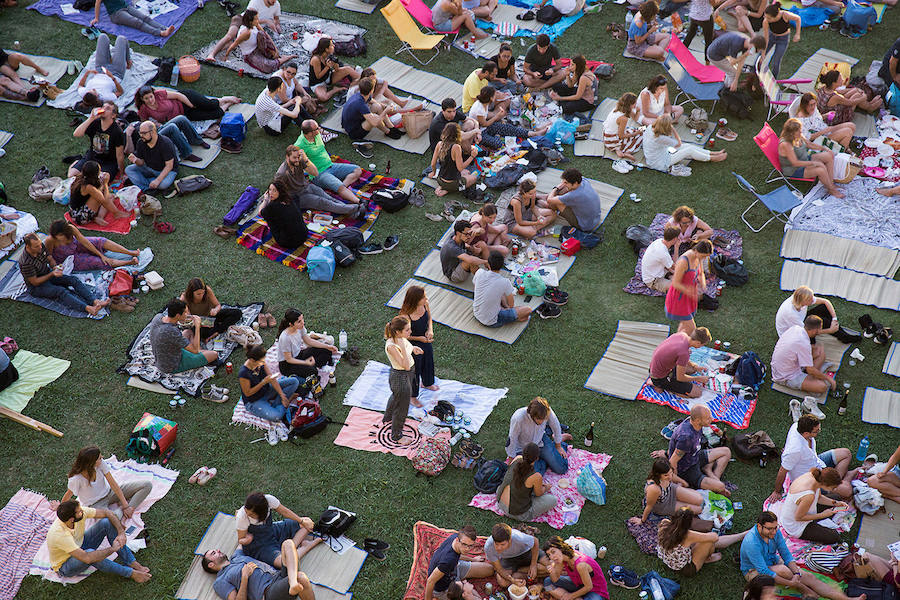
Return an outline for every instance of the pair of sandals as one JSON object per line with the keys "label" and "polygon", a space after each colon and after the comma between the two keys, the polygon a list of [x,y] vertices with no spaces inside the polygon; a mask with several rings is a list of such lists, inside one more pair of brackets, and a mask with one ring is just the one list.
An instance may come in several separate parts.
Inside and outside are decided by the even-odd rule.
{"label": "pair of sandals", "polygon": [[237,228],[221,225],[214,228],[213,231],[215,234],[224,239],[229,239],[227,238],[234,237],[237,233]]}
{"label": "pair of sandals", "polygon": [[217,468],[209,468],[205,466],[201,466],[189,479],[187,482],[203,486],[216,476],[217,472]]}
{"label": "pair of sandals", "polygon": [[130,313],[134,311],[139,299],[132,295],[121,295],[119,296],[113,296],[109,305],[109,308],[120,312]]}
{"label": "pair of sandals", "polygon": [[271,313],[259,313],[257,321],[260,328],[273,328],[277,326],[277,321]]}

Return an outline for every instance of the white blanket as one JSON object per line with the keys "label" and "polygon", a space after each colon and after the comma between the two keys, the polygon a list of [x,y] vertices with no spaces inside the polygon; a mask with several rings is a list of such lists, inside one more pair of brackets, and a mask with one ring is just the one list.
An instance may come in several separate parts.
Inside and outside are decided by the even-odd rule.
{"label": "white blanket", "polygon": [[[115,102],[121,113],[131,104],[138,89],[156,75],[158,67],[152,63],[154,57],[136,52],[131,49],[132,67],[126,71],[125,77],[120,83],[123,89],[123,93]],[[69,87],[55,99],[47,103],[54,108],[64,109],[74,107],[81,98],[78,93],[78,85],[85,70],[95,69],[96,57],[96,52],[93,52],[88,60],[84,70],[77,75]]]}

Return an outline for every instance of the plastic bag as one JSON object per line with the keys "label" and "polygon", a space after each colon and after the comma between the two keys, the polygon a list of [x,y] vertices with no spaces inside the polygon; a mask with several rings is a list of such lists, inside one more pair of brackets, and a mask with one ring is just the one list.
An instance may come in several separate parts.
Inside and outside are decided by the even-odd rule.
{"label": "plastic bag", "polygon": [[579,123],[579,119],[575,118],[571,123],[562,118],[557,118],[553,123],[545,135],[546,138],[552,142],[557,139],[564,144],[574,144],[575,138],[575,133]]}

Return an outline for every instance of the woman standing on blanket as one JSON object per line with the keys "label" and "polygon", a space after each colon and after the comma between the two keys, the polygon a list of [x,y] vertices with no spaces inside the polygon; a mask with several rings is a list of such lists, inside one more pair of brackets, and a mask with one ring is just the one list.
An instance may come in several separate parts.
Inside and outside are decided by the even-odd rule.
{"label": "woman standing on blanket", "polygon": [[666,77],[661,74],[653,77],[647,85],[638,95],[639,113],[639,124],[650,126],[663,115],[669,115],[673,123],[677,123],[684,112],[683,107],[671,104]]}
{"label": "woman standing on blanket", "polygon": [[413,355],[415,366],[415,374],[411,382],[411,392],[410,403],[417,408],[422,406],[418,399],[420,385],[426,389],[433,391],[439,390],[439,386],[435,385],[435,369],[433,353],[433,324],[427,297],[423,287],[416,285],[412,285],[407,290],[399,315],[407,317],[410,322],[411,334],[408,339],[413,346],[421,349],[422,353]]}
{"label": "woman standing on blanket", "polygon": [[726,548],[743,540],[748,531],[740,533],[721,536],[713,532],[701,533],[690,528],[696,514],[689,508],[683,507],[676,510],[672,517],[659,523],[657,555],[666,566],[684,576],[694,576],[701,570],[704,564],[716,562],[722,559],[722,555],[717,550]]}
{"label": "woman standing on blanket", "polygon": [[534,471],[534,464],[540,457],[540,449],[535,443],[528,443],[520,455],[511,462],[501,483],[496,492],[497,503],[503,514],[513,519],[525,522],[531,521],[555,508],[558,499],[550,493],[551,485],[544,483],[542,474]]}
{"label": "woman standing on blanket", "polygon": [[219,98],[211,98],[192,90],[187,89],[178,91],[162,89],[155,89],[148,85],[140,87],[135,97],[135,103],[141,120],[153,119],[160,123],[164,123],[182,114],[192,121],[219,120],[229,108],[241,102],[241,98],[233,96],[226,96]]}
{"label": "woman standing on blanket", "polygon": [[83,164],[82,172],[75,176],[70,188],[69,214],[74,222],[79,225],[86,225],[92,222],[103,227],[109,224],[105,219],[108,214],[112,214],[114,218],[130,217],[132,213],[120,210],[114,203],[114,197],[109,191],[109,173],[101,172],[99,164],[95,161],[88,161]]}
{"label": "woman standing on blanket", "polygon": [[265,362],[266,350],[260,343],[249,347],[246,351],[247,359],[239,370],[238,377],[244,403],[246,410],[255,416],[276,423],[290,424],[291,418],[289,411],[290,402],[299,386],[299,379],[294,376],[284,376],[280,377],[271,372]]}
{"label": "woman standing on blanket", "polygon": [[236,308],[223,308],[221,304],[216,297],[211,287],[205,284],[201,278],[191,278],[188,283],[185,292],[181,295],[180,299],[187,304],[190,314],[202,317],[214,317],[215,321],[212,327],[201,326],[200,332],[201,338],[207,341],[227,331],[228,327],[241,321],[243,314],[241,310]]}
{"label": "woman standing on blanket", "polygon": [[797,101],[797,108],[795,117],[803,126],[802,130],[808,139],[815,140],[821,136],[827,137],[845,148],[849,147],[856,130],[856,126],[852,121],[829,126],[825,122],[817,106],[817,98],[815,94],[806,92]]}
{"label": "woman standing on blanket", "polygon": [[512,234],[528,239],[535,237],[539,231],[551,224],[559,214],[552,209],[546,207],[538,206],[538,196],[535,182],[529,179],[524,179],[519,182],[517,194],[510,199],[504,223]]}
{"label": "woman standing on blanket", "polygon": [[[833,180],[834,156],[833,152],[818,144],[809,141],[802,133],[802,126],[799,120],[791,118],[786,121],[781,132],[778,150],[780,167],[785,176],[795,178],[818,179],[830,194],[838,198],[843,198],[844,194],[836,188]],[[824,88],[820,88],[819,92],[820,96]],[[810,150],[816,151],[813,155]]]}
{"label": "woman standing on blanket", "polygon": [[724,150],[710,151],[703,147],[692,143],[684,144],[674,127],[671,118],[668,114],[664,114],[655,120],[650,129],[644,130],[642,147],[644,152],[645,162],[649,167],[674,174],[678,174],[677,170],[670,168],[686,159],[708,162],[707,161],[719,162],[727,159],[727,154]]}
{"label": "woman standing on blanket", "polygon": [[551,98],[559,103],[564,114],[569,114],[592,111],[596,107],[597,90],[599,80],[594,73],[586,68],[586,59],[581,53],[572,58],[571,62],[566,68],[567,74],[565,79],[553,87],[549,94]]}
{"label": "woman standing on blanket", "polygon": [[459,124],[450,122],[444,127],[440,140],[436,145],[432,156],[430,177],[437,180],[438,184],[435,194],[439,197],[451,192],[455,192],[472,187],[478,181],[478,173],[471,173],[467,168],[477,157],[478,151],[476,147],[472,147],[468,157],[464,161],[462,149]]}
{"label": "woman standing on blanket", "polygon": [[637,98],[635,94],[628,92],[620,97],[615,108],[606,118],[603,125],[603,140],[606,148],[615,152],[618,157],[634,160],[634,153],[640,149],[642,142],[643,131],[639,128],[629,126],[629,121],[636,121],[639,117],[639,112],[636,106]]}
{"label": "woman standing on blanket", "polygon": [[[842,483],[842,477],[836,469],[829,467],[824,468],[814,468],[792,481],[780,513],[779,523],[789,536],[820,544],[837,544],[840,540],[839,531],[833,527],[820,524],[819,522],[830,518],[841,512],[849,510],[848,504],[820,494],[821,491],[832,492]],[[821,512],[817,512],[817,505],[832,506]]]}
{"label": "woman standing on blanket", "polygon": [[51,502],[51,507],[54,511],[59,503],[69,501],[74,495],[83,507],[109,509],[112,504],[118,507],[111,510],[121,519],[131,519],[135,511],[152,492],[152,481],[144,479],[126,482],[120,486],[115,479],[108,464],[102,458],[100,450],[97,446],[88,446],[79,451],[68,475],[68,487],[60,502]]}
{"label": "woman standing on blanket", "polygon": [[273,41],[260,23],[258,13],[255,9],[248,8],[243,14],[240,27],[236,37],[226,50],[226,57],[232,53],[236,47],[240,47],[243,60],[250,66],[265,74],[271,73],[278,69],[281,65],[297,57],[296,54],[281,56]]}
{"label": "woman standing on blanket", "polygon": [[162,37],[169,37],[175,30],[174,24],[166,27],[154,20],[151,16],[128,4],[128,0],[96,0],[94,7],[94,18],[90,21],[89,28],[97,25],[100,21],[100,8],[101,4],[105,5],[110,21],[114,24],[135,29],[151,35]]}
{"label": "woman standing on blanket", "polygon": [[766,7],[763,14],[762,33],[766,40],[767,44],[765,52],[769,53],[775,47],[769,63],[769,70],[776,80],[779,75],[782,60],[790,43],[790,28],[792,23],[795,29],[793,43],[799,43],[801,32],[801,17],[791,12],[782,10],[780,3],[776,1]]}
{"label": "woman standing on blanket", "polygon": [[517,138],[529,138],[543,135],[549,128],[548,124],[536,130],[529,130],[504,122],[508,110],[501,105],[494,106],[493,101],[497,90],[491,85],[485,85],[480,91],[468,113],[469,117],[476,120],[481,128],[483,134],[502,137],[507,136],[513,136]]}
{"label": "woman standing on blanket", "polygon": [[[279,360],[279,370],[284,375],[294,375],[303,379],[318,372],[319,368],[332,364],[332,355],[338,351],[337,347],[314,338],[307,332],[303,315],[298,310],[291,308],[286,311],[280,323],[277,341],[277,348]],[[335,379],[331,372],[329,380]]]}
{"label": "woman standing on blanket", "polygon": [[353,84],[360,78],[360,74],[351,66],[345,66],[334,56],[335,48],[333,40],[328,37],[322,37],[319,41],[310,58],[309,65],[309,87],[321,102],[325,102],[339,92],[345,90],[350,86],[343,83],[344,78],[349,79],[349,84]]}
{"label": "woman standing on blanket", "polygon": [[[669,461],[665,458],[659,457],[654,460],[647,480],[645,484],[643,501],[644,509],[641,517],[631,517],[628,522],[634,525],[645,523],[651,518],[651,513],[655,518],[669,517],[675,514],[677,510],[688,509],[695,515],[702,514],[704,503],[704,498],[698,491],[690,489],[672,481],[673,470]],[[712,522],[695,518],[693,528],[704,531],[711,531]]]}
{"label": "woman standing on blanket", "polygon": [[595,560],[575,550],[558,536],[553,536],[545,543],[543,548],[551,562],[549,569],[549,575],[544,581],[544,588],[556,600],[579,598],[586,600],[608,600],[609,596],[607,584],[602,569]]}
{"label": "woman standing on blanket", "polygon": [[679,257],[675,264],[675,270],[672,278],[672,282],[665,299],[665,312],[667,319],[679,321],[678,331],[690,335],[696,327],[694,316],[697,310],[700,290],[706,289],[706,278],[703,269],[704,262],[712,253],[712,243],[708,240],[701,240],[690,249]]}
{"label": "woman standing on blanket", "polygon": [[831,70],[820,77],[819,81],[822,85],[817,91],[818,108],[823,114],[834,111],[835,115],[831,121],[833,125],[852,121],[856,108],[868,112],[872,112],[882,107],[883,103],[882,97],[877,95],[870,100],[866,92],[856,87],[847,85],[847,81],[838,70]]}
{"label": "woman standing on blanket", "polygon": [[689,48],[697,32],[698,28],[702,28],[704,40],[704,59],[707,66],[711,63],[707,57],[707,51],[714,38],[713,2],[709,0],[690,0],[689,11],[690,25],[687,33],[683,40],[684,45]]}
{"label": "woman standing on blanket", "polygon": [[412,333],[409,316],[399,315],[386,324],[384,335],[385,339],[385,350],[391,366],[388,379],[391,395],[387,403],[382,423],[391,423],[391,440],[400,445],[406,445],[414,440],[402,434],[406,418],[408,413],[415,369],[414,355],[423,355],[423,348],[411,345],[409,338]]}
{"label": "woman standing on blanket", "polygon": [[[50,231],[50,236],[45,240],[44,245],[48,253],[52,255],[57,264],[61,264],[70,256],[74,257],[73,271],[107,270],[127,265],[137,265],[140,251],[136,250],[132,251],[103,237],[85,237],[78,228],[62,219],[51,222]],[[130,255],[131,259],[117,259],[108,257],[103,253],[107,251]]]}
{"label": "woman standing on blanket", "polygon": [[698,218],[690,207],[686,206],[680,206],[673,213],[671,217],[665,224],[665,226],[679,227],[680,231],[678,238],[678,242],[674,247],[674,260],[677,260],[679,256],[689,249],[692,245],[702,240],[707,240],[711,238],[714,232],[712,228],[702,220]]}

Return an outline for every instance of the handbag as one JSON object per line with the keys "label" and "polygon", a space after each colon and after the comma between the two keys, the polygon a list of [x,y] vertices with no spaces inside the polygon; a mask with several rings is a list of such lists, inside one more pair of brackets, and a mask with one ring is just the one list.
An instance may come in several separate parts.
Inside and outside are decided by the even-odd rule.
{"label": "handbag", "polygon": [[705,132],[708,127],[708,112],[700,108],[696,108],[691,111],[686,123],[691,129],[695,129],[699,132]]}
{"label": "handbag", "polygon": [[402,123],[406,133],[411,139],[416,139],[420,137],[428,131],[434,116],[434,112],[430,110],[419,110],[402,114]]}
{"label": "handbag", "polygon": [[119,268],[115,270],[112,281],[110,282],[108,290],[108,296],[114,296],[125,295],[130,294],[133,288],[133,276],[128,270]]}

